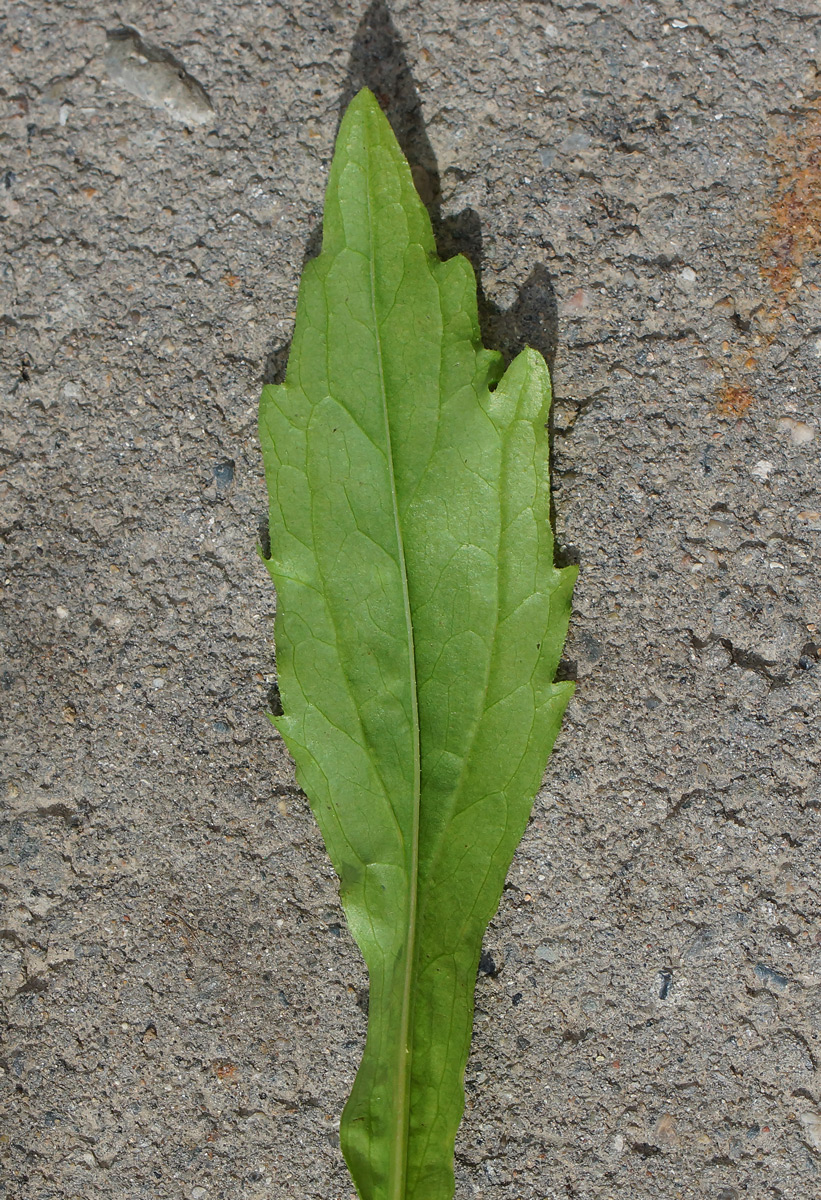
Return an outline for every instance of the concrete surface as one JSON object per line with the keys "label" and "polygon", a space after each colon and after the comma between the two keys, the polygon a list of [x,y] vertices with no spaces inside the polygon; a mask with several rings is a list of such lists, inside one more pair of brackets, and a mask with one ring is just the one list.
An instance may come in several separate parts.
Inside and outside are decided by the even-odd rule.
{"label": "concrete surface", "polygon": [[[315,237],[340,101],[369,80],[395,118],[446,247],[480,258],[487,337],[510,351],[526,339],[555,358],[555,514],[563,555],[582,562],[566,665],[579,687],[482,959],[466,1117],[457,1143],[459,1200],[813,1199],[821,1194],[821,932],[819,920],[819,369],[821,365],[821,19],[812,0],[672,3],[396,0],[359,29],[363,6],[305,0],[292,3],[12,0],[0,22],[3,439],[3,714],[6,725],[3,962],[8,1024],[3,1054],[2,1195],[8,1200],[272,1200],[351,1197],[336,1125],[363,1043],[367,981],[343,921],[319,836],[264,710],[274,670],[270,623],[275,599],[254,550],[265,501],[254,424],[260,382],[281,372],[302,260]],[[125,23],[160,49],[141,53],[134,36],[105,32]]]}

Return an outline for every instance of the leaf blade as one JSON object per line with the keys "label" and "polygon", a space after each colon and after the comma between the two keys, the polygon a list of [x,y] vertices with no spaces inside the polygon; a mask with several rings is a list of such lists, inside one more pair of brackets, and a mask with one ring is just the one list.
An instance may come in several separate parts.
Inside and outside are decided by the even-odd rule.
{"label": "leaf blade", "polygon": [[284,715],[277,721],[318,819],[340,881],[345,914],[368,965],[371,993],[367,1048],[340,1126],[343,1150],[363,1200],[447,1200],[453,1192],[453,1141],[463,1108],[462,1081],[470,1038],[473,984],[484,929],[495,909],[572,686],[552,683],[567,626],[574,571],[555,569],[548,511],[546,421],[549,392],[547,369],[535,351],[523,351],[493,391],[501,359],[480,345],[473,268],[462,258],[439,263],[427,214],[416,194],[406,162],[374,98],[364,91],[352,102],[341,126],[328,189],[322,254],[304,273],[286,383],[262,394],[260,429],[271,501],[271,572],[278,590],[275,642]]}

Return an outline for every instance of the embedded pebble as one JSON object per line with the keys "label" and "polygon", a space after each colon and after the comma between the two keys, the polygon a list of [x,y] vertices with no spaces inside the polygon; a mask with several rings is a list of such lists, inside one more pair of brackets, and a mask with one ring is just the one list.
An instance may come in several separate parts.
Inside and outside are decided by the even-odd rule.
{"label": "embedded pebble", "polygon": [[812,425],[790,417],[784,417],[779,419],[778,423],[779,429],[789,434],[790,440],[794,445],[804,445],[812,441],[815,436],[815,429]]}
{"label": "embedded pebble", "polygon": [[235,469],[235,463],[231,460],[223,460],[215,465],[214,469],[214,473],[217,489],[221,491],[225,489],[233,482]]}
{"label": "embedded pebble", "polygon": [[821,1151],[821,1113],[817,1112],[806,1112],[799,1115],[799,1121],[803,1129],[805,1138],[814,1149]]}
{"label": "embedded pebble", "polygon": [[560,958],[560,952],[556,947],[549,945],[543,945],[536,948],[535,956],[537,960],[554,963]]}
{"label": "embedded pebble", "polygon": [[136,29],[125,26],[108,32],[105,61],[109,79],[132,94],[167,113],[171,118],[187,124],[207,124],[214,117],[214,108],[205,90],[176,57],[167,50],[143,39]]}
{"label": "embedded pebble", "polygon": [[759,460],[753,467],[750,472],[753,477],[763,482],[767,481],[769,477],[775,469],[774,464],[768,460]]}

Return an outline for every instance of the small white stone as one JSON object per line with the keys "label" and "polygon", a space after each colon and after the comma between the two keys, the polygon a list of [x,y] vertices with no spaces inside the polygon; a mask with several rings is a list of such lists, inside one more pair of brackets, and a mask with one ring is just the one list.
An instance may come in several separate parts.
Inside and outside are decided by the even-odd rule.
{"label": "small white stone", "polygon": [[807,444],[813,440],[815,436],[815,429],[812,425],[790,417],[784,417],[779,419],[778,424],[779,428],[784,431],[789,433],[790,439],[794,445],[803,445]]}
{"label": "small white stone", "polygon": [[69,614],[68,610],[62,606],[57,606],[55,610],[55,614],[59,620],[64,620],[68,618]]}
{"label": "small white stone", "polygon": [[157,677],[152,680],[152,686],[156,689],[161,689],[165,687],[165,679]]}
{"label": "small white stone", "polygon": [[821,1113],[813,1112],[806,1112],[799,1115],[799,1121],[803,1128],[806,1139],[816,1150],[821,1150]]}
{"label": "small white stone", "polygon": [[775,469],[774,464],[768,460],[760,460],[751,468],[751,475],[755,478],[763,482],[767,481],[770,475]]}

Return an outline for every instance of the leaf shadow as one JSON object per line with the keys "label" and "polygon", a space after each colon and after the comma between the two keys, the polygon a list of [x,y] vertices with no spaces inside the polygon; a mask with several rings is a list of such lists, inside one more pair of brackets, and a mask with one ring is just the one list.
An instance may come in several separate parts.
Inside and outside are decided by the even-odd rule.
{"label": "leaf shadow", "polygon": [[[425,126],[419,94],[399,34],[385,0],[372,0],[359,24],[352,44],[347,81],[341,97],[337,128],[350,101],[363,86],[368,86],[377,98],[410,165],[417,189],[430,214],[440,258],[446,259],[460,253],[469,259],[476,273],[480,330],[484,345],[502,352],[506,365],[527,345],[541,352],[553,374],[558,341],[558,309],[552,277],[545,263],[535,264],[510,307],[503,310],[485,295],[482,283],[484,256],[480,216],[471,208],[449,215],[442,214],[442,186],[438,163]],[[266,359],[263,378],[264,383],[280,383],[284,378],[289,345],[273,346]],[[320,252],[322,232],[319,223],[309,235],[303,265]],[[556,560],[559,567],[579,560],[572,550],[556,547]],[[553,475],[553,429],[552,414],[548,425],[550,468]],[[557,527],[551,495],[551,526]]]}
{"label": "leaf shadow", "polygon": [[[512,306],[504,311],[486,296],[482,284],[483,242],[480,218],[473,208],[443,216],[441,178],[436,158],[426,130],[419,95],[400,38],[385,0],[373,0],[360,22],[351,48],[348,77],[339,106],[338,125],[350,101],[364,85],[372,89],[388,118],[409,164],[418,190],[430,214],[440,256],[445,260],[460,252],[470,260],[476,272],[480,326],[483,343],[501,352],[508,363],[525,345],[538,349],[553,370],[558,337],[557,299],[550,274],[545,264],[535,264]],[[282,382],[288,345],[273,347],[265,362],[264,382]],[[316,225],[309,237],[302,266],[321,250],[321,225]]]}

